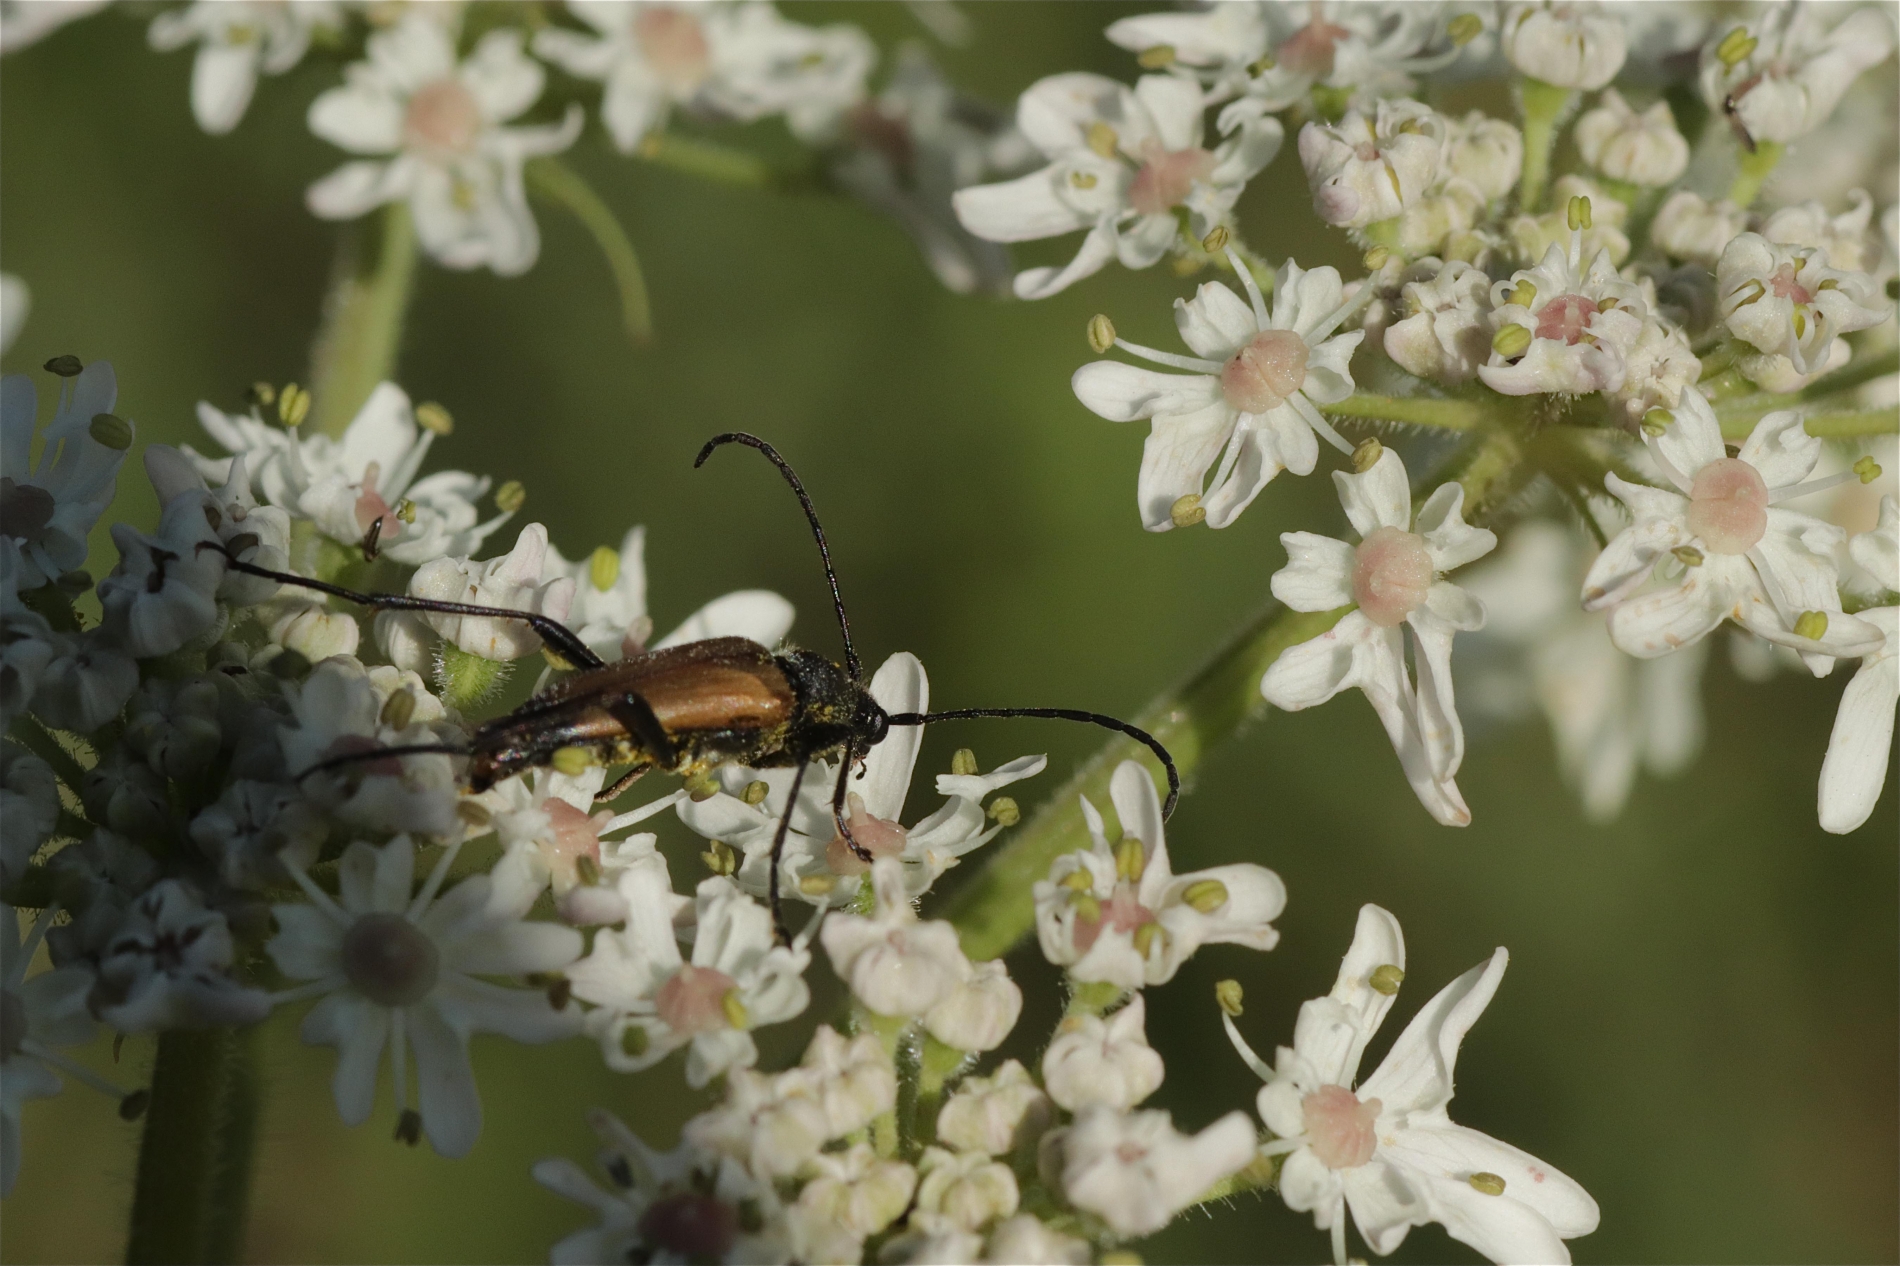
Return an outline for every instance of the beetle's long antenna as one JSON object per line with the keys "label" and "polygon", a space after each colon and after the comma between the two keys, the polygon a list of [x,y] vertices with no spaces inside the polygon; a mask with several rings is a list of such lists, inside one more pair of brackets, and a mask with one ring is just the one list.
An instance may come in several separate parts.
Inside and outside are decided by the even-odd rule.
{"label": "beetle's long antenna", "polygon": [[782,855],[789,829],[790,818],[797,804],[797,797],[809,763],[801,760],[795,769],[784,811],[776,828],[770,855],[770,871],[768,881],[768,899],[776,934],[780,943],[789,946],[792,939],[783,917],[780,893],[780,872]]}
{"label": "beetle's long antenna", "polygon": [[344,753],[315,762],[294,776],[293,781],[300,784],[312,775],[348,765],[399,756],[421,754],[470,755],[470,749],[464,745],[441,743],[431,743],[372,748]]}
{"label": "beetle's long antenna", "polygon": [[[409,610],[468,616],[484,616],[519,620],[529,625],[557,655],[579,670],[601,667],[604,661],[571,630],[546,615],[519,610],[416,598],[407,595],[370,593],[352,590],[327,582],[261,567],[232,558],[226,553],[227,563],[230,570],[312,590],[375,610]],[[219,547],[209,542],[201,542],[199,549],[215,549]]]}
{"label": "beetle's long antenna", "polygon": [[861,665],[853,645],[849,623],[825,536],[814,505],[791,465],[767,442],[749,433],[730,432],[715,436],[702,447],[694,462],[695,469],[701,466],[716,448],[729,443],[739,443],[758,450],[777,467],[794,492],[804,511],[821,554],[844,644],[845,666],[854,683],[861,680]]}
{"label": "beetle's long antenna", "polygon": [[1181,782],[1177,766],[1167,748],[1145,730],[1111,716],[1083,710],[1044,708],[977,708],[925,713],[893,713],[888,718],[892,726],[908,726],[960,719],[1025,717],[1073,721],[1091,724],[1124,734],[1147,747],[1164,765],[1170,790],[1163,807],[1163,820],[1171,816],[1179,797]]}

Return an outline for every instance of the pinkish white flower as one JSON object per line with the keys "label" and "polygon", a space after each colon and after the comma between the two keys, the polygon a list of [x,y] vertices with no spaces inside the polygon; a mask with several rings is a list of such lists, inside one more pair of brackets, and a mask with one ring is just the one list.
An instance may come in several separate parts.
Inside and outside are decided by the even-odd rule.
{"label": "pinkish white flower", "polygon": [[1744,233],[1727,244],[1717,265],[1717,297],[1723,319],[1734,336],[1769,356],[1786,356],[1798,373],[1809,374],[1825,369],[1835,338],[1886,321],[1893,313],[1866,274],[1829,268],[1825,252],[1815,247],[1780,247],[1755,233]]}
{"label": "pinkish white flower", "polygon": [[1614,88],[1606,89],[1596,106],[1579,117],[1572,133],[1585,163],[1608,178],[1648,187],[1668,186],[1682,174],[1689,161],[1689,144],[1677,129],[1668,103],[1662,99],[1640,112],[1634,110]]}
{"label": "pinkish white flower", "polygon": [[1703,97],[1713,111],[1728,112],[1749,142],[1790,142],[1823,125],[1859,74],[1886,59],[1895,45],[1893,16],[1878,7],[1854,8],[1836,23],[1826,15],[1850,7],[1767,5],[1741,23],[1719,22],[1702,52],[1700,83]]}
{"label": "pinkish white flower", "polygon": [[1628,38],[1622,16],[1605,7],[1562,1],[1542,0],[1538,3],[1511,4],[1501,20],[1500,41],[1505,57],[1523,74],[1557,87],[1588,90],[1600,89],[1614,78],[1628,56]]}
{"label": "pinkish white flower", "polygon": [[1073,1206],[1097,1215],[1118,1235],[1133,1237],[1157,1231],[1221,1179],[1245,1167],[1255,1156],[1255,1131],[1242,1112],[1230,1112],[1194,1136],[1178,1132],[1165,1111],[1147,1110],[1126,1113],[1098,1106],[1081,1113],[1072,1124],[1044,1137],[1043,1152],[1056,1174],[1062,1193]]}
{"label": "pinkish white flower", "polygon": [[1043,1080],[1051,1099],[1074,1114],[1101,1105],[1123,1112],[1134,1107],[1158,1089],[1164,1078],[1164,1063],[1145,1038],[1145,998],[1138,992],[1129,1002],[1107,1018],[1083,1014],[1064,1018],[1042,1059]]}
{"label": "pinkish white flower", "polygon": [[[1640,334],[1646,310],[1641,288],[1618,275],[1608,250],[1597,250],[1585,267],[1583,232],[1572,228],[1568,250],[1553,243],[1537,266],[1519,271],[1492,286],[1496,334],[1490,358],[1478,371],[1485,384],[1506,395],[1545,393],[1587,394],[1621,389],[1626,375],[1628,353]],[[1513,328],[1524,331],[1517,344],[1500,347],[1497,340]]]}
{"label": "pinkish white flower", "polygon": [[1350,110],[1336,125],[1312,120],[1301,129],[1298,151],[1311,189],[1315,213],[1328,224],[1357,229],[1398,216],[1417,201],[1439,180],[1448,121],[1424,104],[1404,98],[1378,101],[1364,111]]}

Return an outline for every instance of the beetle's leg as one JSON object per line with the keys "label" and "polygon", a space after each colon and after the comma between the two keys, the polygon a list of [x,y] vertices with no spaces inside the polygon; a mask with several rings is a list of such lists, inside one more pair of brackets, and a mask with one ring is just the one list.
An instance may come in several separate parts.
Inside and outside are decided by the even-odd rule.
{"label": "beetle's leg", "polygon": [[609,715],[640,743],[652,764],[670,770],[676,765],[679,755],[678,747],[643,696],[635,692],[628,692],[606,702],[604,706]]}
{"label": "beetle's leg", "polygon": [[848,740],[844,749],[832,800],[834,822],[841,838],[857,859],[868,864],[874,860],[874,855],[866,848],[858,843],[851,832],[845,813],[848,781],[856,750],[855,740]]}
{"label": "beetle's leg", "polygon": [[780,895],[780,871],[783,852],[789,829],[790,817],[797,803],[798,794],[808,765],[807,761],[801,760],[796,767],[784,810],[775,831],[769,861],[768,898],[776,935],[780,944],[790,946],[792,939],[784,919]]}
{"label": "beetle's leg", "polygon": [[[559,657],[576,668],[585,669],[602,667],[604,662],[571,629],[545,615],[518,610],[417,598],[406,595],[366,593],[314,579],[260,567],[232,558],[226,551],[227,564],[232,570],[315,591],[375,610],[410,610],[454,615],[495,617],[518,620],[528,624]],[[199,549],[216,549],[220,547],[210,542],[200,542]]]}
{"label": "beetle's leg", "polygon": [[647,772],[653,766],[643,764],[634,766],[609,786],[594,795],[593,799],[596,804],[614,800]]}

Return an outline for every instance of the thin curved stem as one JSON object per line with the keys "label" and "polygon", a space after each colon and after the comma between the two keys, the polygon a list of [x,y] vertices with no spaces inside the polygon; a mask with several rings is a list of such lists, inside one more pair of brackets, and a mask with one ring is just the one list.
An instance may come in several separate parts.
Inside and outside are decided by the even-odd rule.
{"label": "thin curved stem", "polygon": [[649,342],[653,333],[650,300],[639,258],[627,234],[612,211],[584,178],[554,157],[546,156],[532,160],[525,168],[530,189],[562,206],[575,216],[594,238],[609,265],[620,302],[624,327],[631,342],[637,346]]}

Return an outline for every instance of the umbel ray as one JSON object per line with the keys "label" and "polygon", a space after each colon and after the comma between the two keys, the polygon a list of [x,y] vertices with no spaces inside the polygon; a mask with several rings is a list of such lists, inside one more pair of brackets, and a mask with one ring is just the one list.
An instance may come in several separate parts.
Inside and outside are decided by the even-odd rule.
{"label": "umbel ray", "polygon": [[514,774],[552,765],[557,753],[577,748],[596,764],[628,767],[597,799],[609,800],[650,769],[695,779],[728,762],[751,768],[794,768],[786,809],[777,823],[770,857],[768,895],[778,935],[789,941],[780,903],[780,865],[793,807],[811,761],[838,757],[838,773],[831,799],[835,829],[857,858],[868,863],[873,855],[852,837],[845,813],[849,775],[891,728],[962,719],[1025,717],[1081,722],[1120,732],[1149,748],[1163,764],[1170,784],[1163,817],[1171,814],[1180,793],[1179,773],[1166,747],[1135,725],[1092,711],[1057,708],[968,708],[926,712],[888,713],[867,690],[829,550],[814,504],[790,464],[765,440],[734,431],[709,439],[693,462],[696,469],[720,446],[734,442],[758,450],[778,469],[800,502],[820,553],[843,641],[844,663],[792,646],[775,652],[741,636],[712,638],[605,662],[565,625],[541,614],[392,594],[369,593],[229,559],[236,571],[316,591],[366,608],[513,619],[529,624],[554,656],[577,671],[549,685],[511,712],[478,724],[465,744],[433,743],[348,751],[318,761],[296,775],[299,780],[351,764],[411,754],[444,754],[468,757],[467,786],[477,793]]}

